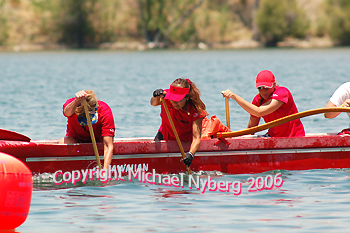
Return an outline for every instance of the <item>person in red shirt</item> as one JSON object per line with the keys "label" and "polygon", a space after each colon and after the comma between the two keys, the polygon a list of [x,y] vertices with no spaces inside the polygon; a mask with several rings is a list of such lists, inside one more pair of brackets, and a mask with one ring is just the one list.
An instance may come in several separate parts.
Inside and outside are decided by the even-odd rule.
{"label": "person in red shirt", "polygon": [[[260,93],[255,96],[251,104],[236,94],[228,90],[222,92],[223,97],[233,98],[242,108],[250,114],[250,118],[247,129],[258,125],[261,117],[263,117],[266,123],[292,114],[299,113],[293,99],[292,95],[287,88],[276,85],[275,77],[271,71],[267,70],[263,70],[256,76],[256,87]],[[300,119],[298,119],[273,127],[269,129],[266,136],[275,137],[292,137],[305,136],[305,131]]]}
{"label": "person in red shirt", "polygon": [[83,90],[76,93],[74,98],[71,98],[66,101],[63,106],[63,113],[67,118],[67,129],[66,136],[60,139],[59,143],[62,144],[85,143],[91,143],[91,138],[84,109],[83,102],[86,99],[91,118],[94,134],[97,142],[103,142],[104,146],[104,163],[103,168],[108,170],[108,167],[111,163],[113,155],[113,140],[115,132],[114,118],[110,107],[105,102],[98,100],[94,92],[91,90],[87,91]]}
{"label": "person in red shirt", "polygon": [[192,141],[189,152],[185,153],[186,158],[182,160],[186,166],[190,166],[196,152],[200,146],[202,126],[202,120],[207,114],[205,105],[200,98],[200,92],[194,83],[187,79],[178,78],[171,84],[169,89],[164,90],[162,89],[158,89],[153,92],[153,96],[150,101],[151,105],[156,106],[161,105],[161,115],[162,123],[155,138],[155,141],[163,140],[167,141],[176,139],[171,126],[160,98],[164,98],[176,129],[180,140],[185,141]]}

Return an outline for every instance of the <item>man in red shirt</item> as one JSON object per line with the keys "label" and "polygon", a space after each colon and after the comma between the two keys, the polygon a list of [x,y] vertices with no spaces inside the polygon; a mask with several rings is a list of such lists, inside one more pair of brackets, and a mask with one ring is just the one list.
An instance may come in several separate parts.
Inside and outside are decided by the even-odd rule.
{"label": "man in red shirt", "polygon": [[[258,125],[261,117],[263,117],[266,123],[290,115],[297,113],[298,111],[291,94],[287,88],[276,85],[275,77],[271,71],[263,70],[256,76],[256,87],[260,93],[256,95],[251,104],[241,97],[228,90],[222,92],[224,97],[232,98],[234,100],[246,111],[251,114],[247,129]],[[300,119],[298,119],[270,128],[266,136],[277,137],[292,137],[305,136],[305,131]]]}
{"label": "man in red shirt", "polygon": [[85,143],[91,143],[91,139],[83,104],[82,102],[86,99],[91,118],[94,134],[97,142],[104,142],[104,169],[108,169],[113,157],[113,141],[115,130],[114,120],[112,112],[109,106],[104,101],[97,100],[96,96],[92,90],[88,91],[83,90],[76,93],[74,98],[68,99],[63,106],[63,113],[67,118],[67,134],[58,142],[62,144]]}

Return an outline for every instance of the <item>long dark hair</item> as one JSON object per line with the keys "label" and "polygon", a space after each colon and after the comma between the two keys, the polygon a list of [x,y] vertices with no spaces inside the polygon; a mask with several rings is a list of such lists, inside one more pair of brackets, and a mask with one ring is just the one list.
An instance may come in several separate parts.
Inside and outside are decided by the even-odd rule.
{"label": "long dark hair", "polygon": [[200,92],[199,90],[193,82],[188,79],[177,78],[171,85],[185,88],[190,88],[190,91],[188,95],[187,95],[189,98],[189,103],[192,104],[192,105],[198,113],[203,112],[207,115],[208,115],[205,104],[204,104],[200,98]]}

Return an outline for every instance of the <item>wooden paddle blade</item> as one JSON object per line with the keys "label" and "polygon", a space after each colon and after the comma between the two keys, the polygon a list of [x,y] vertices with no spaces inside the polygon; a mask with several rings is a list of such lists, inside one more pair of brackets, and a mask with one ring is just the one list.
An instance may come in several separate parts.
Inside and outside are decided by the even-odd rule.
{"label": "wooden paddle blade", "polygon": [[32,140],[30,138],[26,136],[19,133],[18,133],[11,131],[3,129],[0,129],[0,140],[18,141],[22,141],[29,142]]}

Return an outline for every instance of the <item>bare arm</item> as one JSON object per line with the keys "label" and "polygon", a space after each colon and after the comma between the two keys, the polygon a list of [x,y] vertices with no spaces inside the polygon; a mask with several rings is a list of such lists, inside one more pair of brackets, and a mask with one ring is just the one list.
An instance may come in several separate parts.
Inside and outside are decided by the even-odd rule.
{"label": "bare arm", "polygon": [[[327,112],[329,113],[324,113],[324,117],[327,118],[333,118],[337,117],[340,113],[341,112]],[[346,99],[340,107],[350,107],[350,99]],[[338,107],[330,101],[329,101],[327,105],[325,106],[326,108],[329,107]]]}
{"label": "bare arm", "polygon": [[79,105],[80,101],[76,99],[75,99],[65,107],[64,111],[64,115],[68,117],[72,116],[75,112],[76,107]]}
{"label": "bare arm", "polygon": [[[340,113],[341,112],[327,112],[329,113],[324,113],[324,117],[327,118],[333,118],[337,117]],[[325,107],[327,108],[328,107],[338,107],[330,101],[329,101]]]}
{"label": "bare arm", "polygon": [[229,90],[227,90],[222,92],[223,96],[226,97],[231,98],[237,102],[242,108],[250,114],[255,116],[257,117],[261,117],[269,114],[275,111],[276,110],[281,106],[282,106],[283,102],[278,100],[272,99],[268,101],[259,107],[245,100],[241,97],[234,93]]}
{"label": "bare arm", "polygon": [[107,170],[112,161],[113,155],[113,137],[109,136],[105,136],[103,137],[104,149],[104,163],[103,168]]}
{"label": "bare arm", "polygon": [[256,117],[250,116],[250,117],[247,128],[251,128],[259,125],[260,119],[260,117]]}
{"label": "bare arm", "polygon": [[193,133],[193,137],[189,152],[190,152],[194,155],[199,148],[200,146],[201,139],[202,123],[203,118],[200,118],[193,122],[192,129]]}
{"label": "bare arm", "polygon": [[[247,128],[249,128],[253,127],[258,126],[260,121],[260,117],[258,117],[250,116],[250,117]],[[254,134],[253,132],[252,136]]]}
{"label": "bare arm", "polygon": [[83,90],[78,92],[75,95],[75,99],[65,107],[64,111],[64,115],[68,117],[72,116],[75,112],[76,107],[88,96],[90,95]]}

